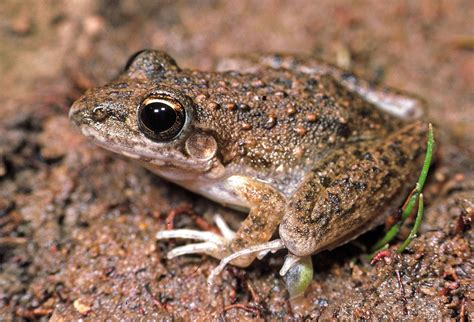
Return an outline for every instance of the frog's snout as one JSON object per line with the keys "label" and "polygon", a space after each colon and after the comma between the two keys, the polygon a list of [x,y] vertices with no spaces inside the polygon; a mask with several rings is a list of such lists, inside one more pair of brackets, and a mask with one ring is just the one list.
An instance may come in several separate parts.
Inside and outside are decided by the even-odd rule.
{"label": "frog's snout", "polygon": [[80,127],[83,122],[84,118],[84,110],[81,105],[79,100],[78,100],[74,102],[70,108],[69,113],[69,118],[76,126]]}
{"label": "frog's snout", "polygon": [[87,97],[83,97],[78,100],[74,102],[69,111],[69,118],[75,125],[79,127],[91,124],[91,122],[101,122],[105,120],[108,116],[107,109],[103,106],[100,105],[96,106],[88,106],[91,104],[87,104]]}

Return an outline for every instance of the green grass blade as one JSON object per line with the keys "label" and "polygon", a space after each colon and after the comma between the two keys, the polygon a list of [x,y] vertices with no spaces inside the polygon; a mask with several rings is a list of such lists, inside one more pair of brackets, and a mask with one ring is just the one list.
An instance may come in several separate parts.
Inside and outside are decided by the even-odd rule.
{"label": "green grass blade", "polygon": [[406,207],[403,212],[402,217],[401,223],[402,225],[409,216],[410,215],[418,197],[418,196],[422,191],[424,187],[431,163],[434,147],[434,141],[433,128],[430,122],[429,127],[427,150],[426,152],[423,166],[415,188],[415,192],[410,199]]}
{"label": "green grass blade", "polygon": [[402,253],[415,237],[418,231],[422,221],[424,209],[423,196],[424,195],[420,193],[418,203],[418,210],[416,218],[415,223],[408,237],[397,250],[398,253]]}
{"label": "green grass blade", "polygon": [[427,149],[423,166],[422,171],[420,175],[417,183],[418,187],[417,186],[419,192],[421,192],[424,186],[429,170],[432,159],[434,147],[435,142],[434,141],[433,128],[431,123],[430,122],[429,127],[428,140]]}

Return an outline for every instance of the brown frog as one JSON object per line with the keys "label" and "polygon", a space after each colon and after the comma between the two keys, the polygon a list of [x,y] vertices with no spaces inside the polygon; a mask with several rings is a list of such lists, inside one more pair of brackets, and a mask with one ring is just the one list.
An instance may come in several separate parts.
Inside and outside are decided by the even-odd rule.
{"label": "brown frog", "polygon": [[[83,133],[104,148],[137,160],[158,175],[217,202],[250,213],[234,234],[218,216],[215,220],[223,235],[185,229],[158,232],[158,239],[182,238],[200,241],[173,249],[167,257],[196,253],[204,253],[241,267],[250,265],[259,252],[286,248],[291,255],[283,273],[300,258],[336,247],[351,240],[382,222],[386,215],[398,208],[411,187],[422,163],[427,126],[417,120],[422,113],[421,103],[415,98],[389,88],[374,87],[351,74],[312,57],[285,55],[251,55],[226,59],[217,65],[216,71],[200,71],[180,68],[171,57],[162,51],[146,50],[135,54],[127,64],[124,72],[110,84],[90,90],[71,107],[70,117]],[[281,239],[268,242],[277,229]],[[220,271],[222,264],[212,275]]]}

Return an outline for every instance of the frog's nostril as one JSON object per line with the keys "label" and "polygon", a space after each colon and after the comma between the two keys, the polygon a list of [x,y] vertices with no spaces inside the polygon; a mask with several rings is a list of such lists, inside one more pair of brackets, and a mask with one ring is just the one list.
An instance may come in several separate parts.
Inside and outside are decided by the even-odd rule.
{"label": "frog's nostril", "polygon": [[90,124],[92,120],[92,122],[103,122],[108,116],[108,109],[104,106],[100,105],[94,106],[95,102],[88,101],[82,98],[73,103],[69,111],[69,118],[75,125],[80,126]]}
{"label": "frog's nostril", "polygon": [[91,115],[93,120],[99,122],[104,120],[107,116],[107,112],[105,108],[101,106],[97,106],[92,109],[92,111]]}

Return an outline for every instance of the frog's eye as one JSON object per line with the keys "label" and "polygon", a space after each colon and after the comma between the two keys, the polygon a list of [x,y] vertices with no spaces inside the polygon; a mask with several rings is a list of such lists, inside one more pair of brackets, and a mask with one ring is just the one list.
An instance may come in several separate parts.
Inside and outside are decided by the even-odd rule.
{"label": "frog's eye", "polygon": [[155,141],[169,141],[176,137],[180,132],[184,125],[186,117],[184,107],[177,101],[168,97],[150,97],[143,101],[138,110],[138,124],[140,129],[146,136]]}
{"label": "frog's eye", "polygon": [[155,79],[156,77],[160,77],[161,74],[167,71],[179,71],[179,68],[173,58],[167,54],[161,51],[144,49],[146,50],[139,51],[130,57],[125,66],[124,70],[130,77],[135,78],[143,78]]}

